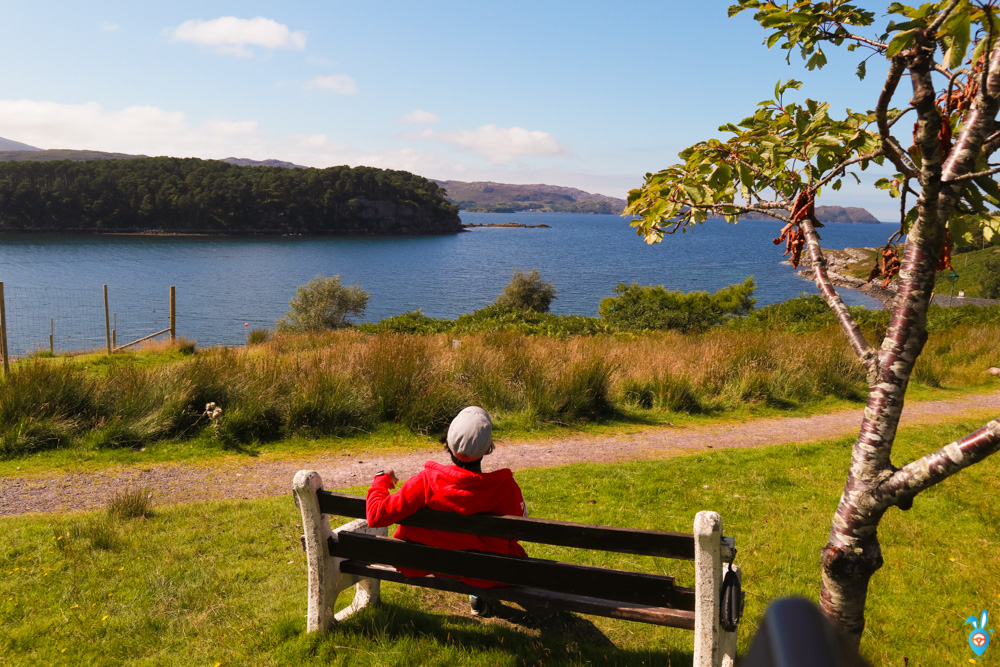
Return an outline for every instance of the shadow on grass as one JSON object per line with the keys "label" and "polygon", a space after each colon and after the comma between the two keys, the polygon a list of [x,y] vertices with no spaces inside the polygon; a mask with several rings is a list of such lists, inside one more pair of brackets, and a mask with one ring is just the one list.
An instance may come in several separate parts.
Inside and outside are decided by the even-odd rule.
{"label": "shadow on grass", "polygon": [[692,652],[661,649],[636,650],[616,647],[591,621],[566,612],[529,612],[510,605],[501,605],[494,617],[483,619],[452,613],[442,614],[426,612],[384,602],[377,606],[366,609],[335,627],[331,633],[300,634],[285,645],[282,658],[309,659],[333,659],[342,664],[499,664],[576,664],[587,663],[637,665],[669,665],[676,667],[692,664]]}

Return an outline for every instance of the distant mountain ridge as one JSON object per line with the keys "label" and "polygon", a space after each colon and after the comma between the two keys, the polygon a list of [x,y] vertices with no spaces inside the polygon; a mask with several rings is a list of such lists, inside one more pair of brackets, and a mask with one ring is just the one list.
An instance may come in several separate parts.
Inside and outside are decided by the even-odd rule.
{"label": "distant mountain ridge", "polygon": [[259,160],[255,160],[244,158],[227,157],[220,161],[239,166],[256,166],[277,167],[299,169],[308,169],[309,167],[275,159]]}
{"label": "distant mountain ridge", "polygon": [[0,151],[37,151],[41,149],[23,143],[11,140],[0,137]]}
{"label": "distant mountain ridge", "polygon": [[[815,215],[821,222],[842,223],[880,224],[880,221],[864,208],[856,207],[830,206],[815,206]],[[740,219],[761,220],[775,220],[769,216],[762,214],[753,213],[743,215]],[[789,216],[789,211],[781,210],[777,212]]]}
{"label": "distant mountain ridge", "polygon": [[[469,212],[490,212],[511,213],[524,211],[621,214],[626,204],[624,199],[586,192],[576,188],[539,184],[524,185],[489,182],[471,182],[434,180],[433,182],[446,190],[448,201]],[[145,158],[149,156],[87,150],[57,149],[45,150],[0,137],[0,162],[19,161],[53,161],[62,160],[79,161]],[[823,222],[838,222],[876,224],[880,221],[865,209],[857,207],[829,206],[816,206],[816,215]],[[259,166],[304,169],[308,167],[277,159],[255,160],[244,158],[229,157],[218,161],[240,166]],[[741,218],[752,220],[768,220],[773,218],[760,214],[747,214]]]}
{"label": "distant mountain ridge", "polygon": [[496,212],[509,213],[526,211],[617,214],[624,210],[625,200],[604,195],[589,193],[575,188],[540,184],[522,185],[487,182],[468,182],[435,180],[437,184],[446,190],[448,199],[464,210],[471,212]]}
{"label": "distant mountain ridge", "polygon": [[98,160],[112,160],[145,158],[149,156],[86,150],[58,149],[45,150],[41,149],[32,149],[30,150],[0,150],[0,162],[12,162],[19,161],[42,162],[60,161],[65,160],[79,162]]}

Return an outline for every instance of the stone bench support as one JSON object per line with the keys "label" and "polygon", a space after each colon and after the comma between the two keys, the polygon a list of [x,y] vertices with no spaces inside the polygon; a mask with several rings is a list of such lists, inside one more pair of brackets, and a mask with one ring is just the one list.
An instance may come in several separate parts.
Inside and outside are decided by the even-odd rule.
{"label": "stone bench support", "polygon": [[[380,581],[376,579],[361,578],[341,573],[340,566],[342,559],[329,556],[329,539],[342,530],[381,536],[387,536],[388,528],[370,528],[364,519],[357,519],[332,530],[327,517],[320,512],[317,492],[322,489],[322,481],[317,471],[305,470],[297,473],[293,480],[294,497],[301,512],[308,571],[308,592],[307,631],[329,630],[336,622],[341,621],[370,604],[378,603],[380,596]],[[354,599],[348,607],[335,613],[334,609],[339,594],[351,586],[356,586]]]}

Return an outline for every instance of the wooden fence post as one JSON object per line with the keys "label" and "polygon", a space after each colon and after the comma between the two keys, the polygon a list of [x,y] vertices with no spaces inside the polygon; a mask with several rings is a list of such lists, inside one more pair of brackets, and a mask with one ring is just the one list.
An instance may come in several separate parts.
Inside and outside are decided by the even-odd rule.
{"label": "wooden fence post", "polygon": [[50,354],[54,354],[54,318],[50,318],[50,337],[49,335],[50,343]]}
{"label": "wooden fence post", "polygon": [[170,286],[170,339],[172,343],[175,341],[176,335],[176,316],[175,293],[175,286]]}
{"label": "wooden fence post", "polygon": [[117,349],[117,315],[116,311],[113,315],[114,323],[112,330],[112,349]]}
{"label": "wooden fence post", "polygon": [[110,355],[112,351],[110,319],[108,296],[108,287],[105,283],[103,287],[104,297],[104,304],[106,328],[107,354]]}
{"label": "wooden fence post", "polygon": [[7,340],[7,333],[5,312],[4,289],[4,283],[0,280],[0,354],[3,358],[3,368],[5,377],[9,375],[9,366]]}

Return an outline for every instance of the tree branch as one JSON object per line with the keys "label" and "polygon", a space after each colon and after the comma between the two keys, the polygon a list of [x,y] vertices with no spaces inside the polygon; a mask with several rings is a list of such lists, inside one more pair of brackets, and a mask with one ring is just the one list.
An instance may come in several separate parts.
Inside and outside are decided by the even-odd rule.
{"label": "tree branch", "polygon": [[952,177],[947,180],[942,180],[942,184],[950,184],[974,179],[985,176],[989,176],[1000,172],[1000,167],[996,167],[994,168],[974,173],[970,173],[959,176]]}
{"label": "tree branch", "polygon": [[916,177],[917,173],[906,164],[902,157],[905,152],[899,147],[898,143],[890,133],[890,125],[887,120],[888,107],[899,83],[905,68],[903,62],[898,58],[893,58],[890,62],[890,68],[876,107],[876,119],[880,137],[885,154],[901,173],[910,177]]}
{"label": "tree branch", "polygon": [[935,19],[926,29],[926,33],[930,39],[937,39],[937,36],[932,36],[943,24],[947,19],[949,15],[963,0],[952,0],[938,15]]}
{"label": "tree branch", "polygon": [[[833,32],[825,30],[821,36],[831,42],[836,37],[842,37],[845,39],[852,40],[872,47],[878,51],[883,52],[888,48],[887,44],[882,42],[851,33],[844,32],[846,34],[837,35]],[[838,23],[838,27],[842,27],[842,25]]]}
{"label": "tree branch", "polygon": [[836,316],[852,347],[866,369],[869,381],[877,375],[878,365],[877,352],[868,342],[837,291],[829,280],[826,267],[826,261],[819,244],[819,238],[811,221],[807,216],[799,224],[805,236],[813,267],[814,280],[822,296]]}
{"label": "tree branch", "polygon": [[878,149],[878,150],[846,160],[831,170],[828,175],[816,183],[810,186],[814,191],[823,186],[831,180],[839,175],[843,174],[845,169],[851,165],[860,162],[884,155],[884,149]]}
{"label": "tree branch", "polygon": [[902,504],[905,508],[911,499],[922,491],[946,479],[957,472],[986,458],[1000,449],[1000,419],[995,419],[976,431],[929,454],[895,471],[876,491],[875,500],[882,507]]}
{"label": "tree branch", "polygon": [[745,205],[733,203],[703,208],[711,208],[716,212],[720,212],[721,208],[726,207],[735,208],[744,212],[754,212],[769,216],[776,219],[787,223],[791,222],[789,217],[776,211],[789,208],[789,202],[761,202],[755,205]]}
{"label": "tree branch", "polygon": [[958,191],[950,185],[980,175],[968,173],[980,156],[982,148],[988,134],[993,130],[994,120],[1000,108],[1000,42],[998,42],[984,65],[984,74],[989,73],[980,86],[976,99],[954,143],[951,151],[943,163],[941,173],[942,197],[938,204],[939,214],[943,219],[947,219],[958,198]]}
{"label": "tree branch", "polygon": [[894,116],[892,120],[887,122],[887,127],[891,128],[891,127],[907,113],[916,109],[912,106],[907,107]]}
{"label": "tree branch", "polygon": [[985,158],[989,158],[1000,146],[1000,130],[993,132],[984,140],[984,142],[982,150]]}

